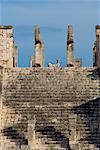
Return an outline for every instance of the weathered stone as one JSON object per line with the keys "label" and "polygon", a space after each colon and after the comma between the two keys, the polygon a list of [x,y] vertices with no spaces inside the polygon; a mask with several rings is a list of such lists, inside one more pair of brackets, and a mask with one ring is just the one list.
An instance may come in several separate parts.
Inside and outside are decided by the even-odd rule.
{"label": "weathered stone", "polygon": [[93,53],[93,66],[96,67],[97,66],[96,63],[96,41],[94,42]]}
{"label": "weathered stone", "polygon": [[[13,53],[14,61],[10,62],[13,67],[7,68],[10,67],[6,64],[4,69],[1,65],[0,68],[0,150],[71,150],[100,150],[100,73],[98,69],[99,65],[99,43],[98,39],[99,31],[99,26],[97,26],[96,29],[97,34],[95,59],[96,67],[86,68],[80,67],[80,61],[76,64],[71,62],[74,62],[73,51],[73,43],[74,45],[72,27],[69,27],[68,43],[69,51],[69,60],[68,66],[73,66],[75,67],[61,68],[59,67],[59,63],[52,65],[54,67],[47,68],[43,68],[41,61],[43,55],[41,53],[35,55],[41,67],[25,68],[16,68],[17,64],[17,54]],[[9,38],[9,32],[12,39],[12,27],[5,27],[0,27],[0,36],[2,35]],[[40,31],[38,27],[36,30],[35,43],[40,48],[41,42]],[[4,47],[7,44],[4,37]],[[32,58],[34,62],[35,61],[34,57]],[[9,44],[12,44],[11,40]],[[1,47],[3,47],[2,44],[1,42]],[[72,47],[69,46],[70,43]]]}
{"label": "weathered stone", "polygon": [[35,64],[35,60],[34,56],[31,56],[30,59],[30,67],[33,67]]}
{"label": "weathered stone", "polygon": [[67,69],[63,68],[57,68],[51,69],[47,68],[31,68],[27,69],[17,68],[7,69],[4,72],[2,82],[2,93],[1,97],[2,101],[1,116],[1,123],[2,135],[1,133],[2,141],[1,150],[9,150],[5,147],[14,147],[13,150],[25,149],[28,150],[34,149],[47,150],[51,149],[56,150],[69,150],[69,146],[70,147],[76,150],[95,150],[93,147],[97,149],[100,148],[100,144],[99,140],[100,132],[99,128],[100,122],[99,123],[100,113],[100,97],[99,99],[100,91],[100,78],[94,73],[97,68],[71,68]]}
{"label": "weathered stone", "polygon": [[99,69],[100,67],[100,26],[96,26],[96,65]]}
{"label": "weathered stone", "polygon": [[[11,68],[13,67],[14,63],[14,59],[15,57],[13,56],[15,53],[14,41],[13,32],[13,27],[11,26],[0,26],[0,65],[4,67]],[[16,56],[17,58],[17,55]]]}
{"label": "weathered stone", "polygon": [[30,62],[31,67],[44,67],[44,43],[42,41],[40,34],[40,29],[37,25],[35,28],[35,56],[31,57]]}
{"label": "weathered stone", "polygon": [[82,59],[81,58],[77,58],[75,61],[75,66],[78,67],[82,67]]}
{"label": "weathered stone", "polygon": [[13,67],[18,67],[18,47],[16,46],[14,47],[13,58]]}
{"label": "weathered stone", "polygon": [[67,66],[71,67],[74,66],[74,34],[73,27],[69,25],[68,28],[67,42]]}

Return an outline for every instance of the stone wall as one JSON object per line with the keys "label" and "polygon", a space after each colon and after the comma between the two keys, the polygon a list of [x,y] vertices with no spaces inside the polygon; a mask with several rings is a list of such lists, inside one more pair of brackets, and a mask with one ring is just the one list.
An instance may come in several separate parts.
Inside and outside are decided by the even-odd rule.
{"label": "stone wall", "polygon": [[33,68],[25,69],[20,68],[6,69],[4,70],[3,79],[1,78],[3,84],[2,86],[1,103],[2,103],[0,112],[1,118],[0,122],[1,126],[0,138],[0,150],[17,150],[21,149],[26,150],[72,150],[99,150],[100,148],[100,100],[100,82],[99,73],[96,68],[76,68],[70,67],[68,68]]}

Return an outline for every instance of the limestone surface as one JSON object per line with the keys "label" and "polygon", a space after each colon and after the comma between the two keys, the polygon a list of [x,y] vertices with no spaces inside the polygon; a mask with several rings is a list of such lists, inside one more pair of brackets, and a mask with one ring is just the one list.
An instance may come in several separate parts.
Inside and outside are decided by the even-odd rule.
{"label": "limestone surface", "polygon": [[0,99],[1,106],[0,111],[1,118],[0,119],[0,150],[48,150],[99,150],[100,148],[100,80],[99,73],[97,68],[73,68],[75,67],[67,68],[40,68],[19,68],[5,69],[1,73],[0,84],[2,92]]}

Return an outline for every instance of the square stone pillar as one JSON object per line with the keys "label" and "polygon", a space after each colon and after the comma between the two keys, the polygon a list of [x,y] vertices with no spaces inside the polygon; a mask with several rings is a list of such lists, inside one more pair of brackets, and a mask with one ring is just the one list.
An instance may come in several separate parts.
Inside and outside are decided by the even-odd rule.
{"label": "square stone pillar", "polygon": [[0,26],[0,65],[7,68],[12,68],[13,66],[13,60],[14,46],[14,42],[13,31],[13,27],[11,26]]}
{"label": "square stone pillar", "polygon": [[74,65],[74,33],[73,28],[70,24],[68,27],[67,43],[67,66],[69,67],[73,67]]}
{"label": "square stone pillar", "polygon": [[96,28],[96,57],[95,60],[96,58],[95,62],[96,60],[96,65],[99,69],[100,67],[100,25],[97,25]]}
{"label": "square stone pillar", "polygon": [[40,32],[40,27],[36,26],[35,29],[35,58],[34,56],[35,66],[38,67],[43,67],[44,65],[44,45],[41,39]]}

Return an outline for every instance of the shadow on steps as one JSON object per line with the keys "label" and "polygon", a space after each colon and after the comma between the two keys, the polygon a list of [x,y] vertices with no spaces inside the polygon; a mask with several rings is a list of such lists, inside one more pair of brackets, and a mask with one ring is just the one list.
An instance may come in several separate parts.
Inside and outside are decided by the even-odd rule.
{"label": "shadow on steps", "polygon": [[43,135],[45,136],[46,134],[47,138],[48,139],[52,139],[50,140],[54,141],[54,144],[56,141],[56,144],[60,144],[61,148],[65,148],[66,150],[70,150],[69,141],[69,139],[64,136],[61,132],[56,130],[54,126],[47,126],[43,128],[42,128],[36,131],[39,132]]}
{"label": "shadow on steps", "polygon": [[84,140],[88,141],[89,144],[93,144],[97,147],[100,148],[100,97],[97,98],[86,103],[79,106],[73,108],[72,111],[78,115],[82,118],[83,118],[83,124],[85,121],[86,126],[88,127],[90,132],[89,133],[85,138],[86,139],[80,139],[80,142],[84,141],[82,140],[86,141]]}

